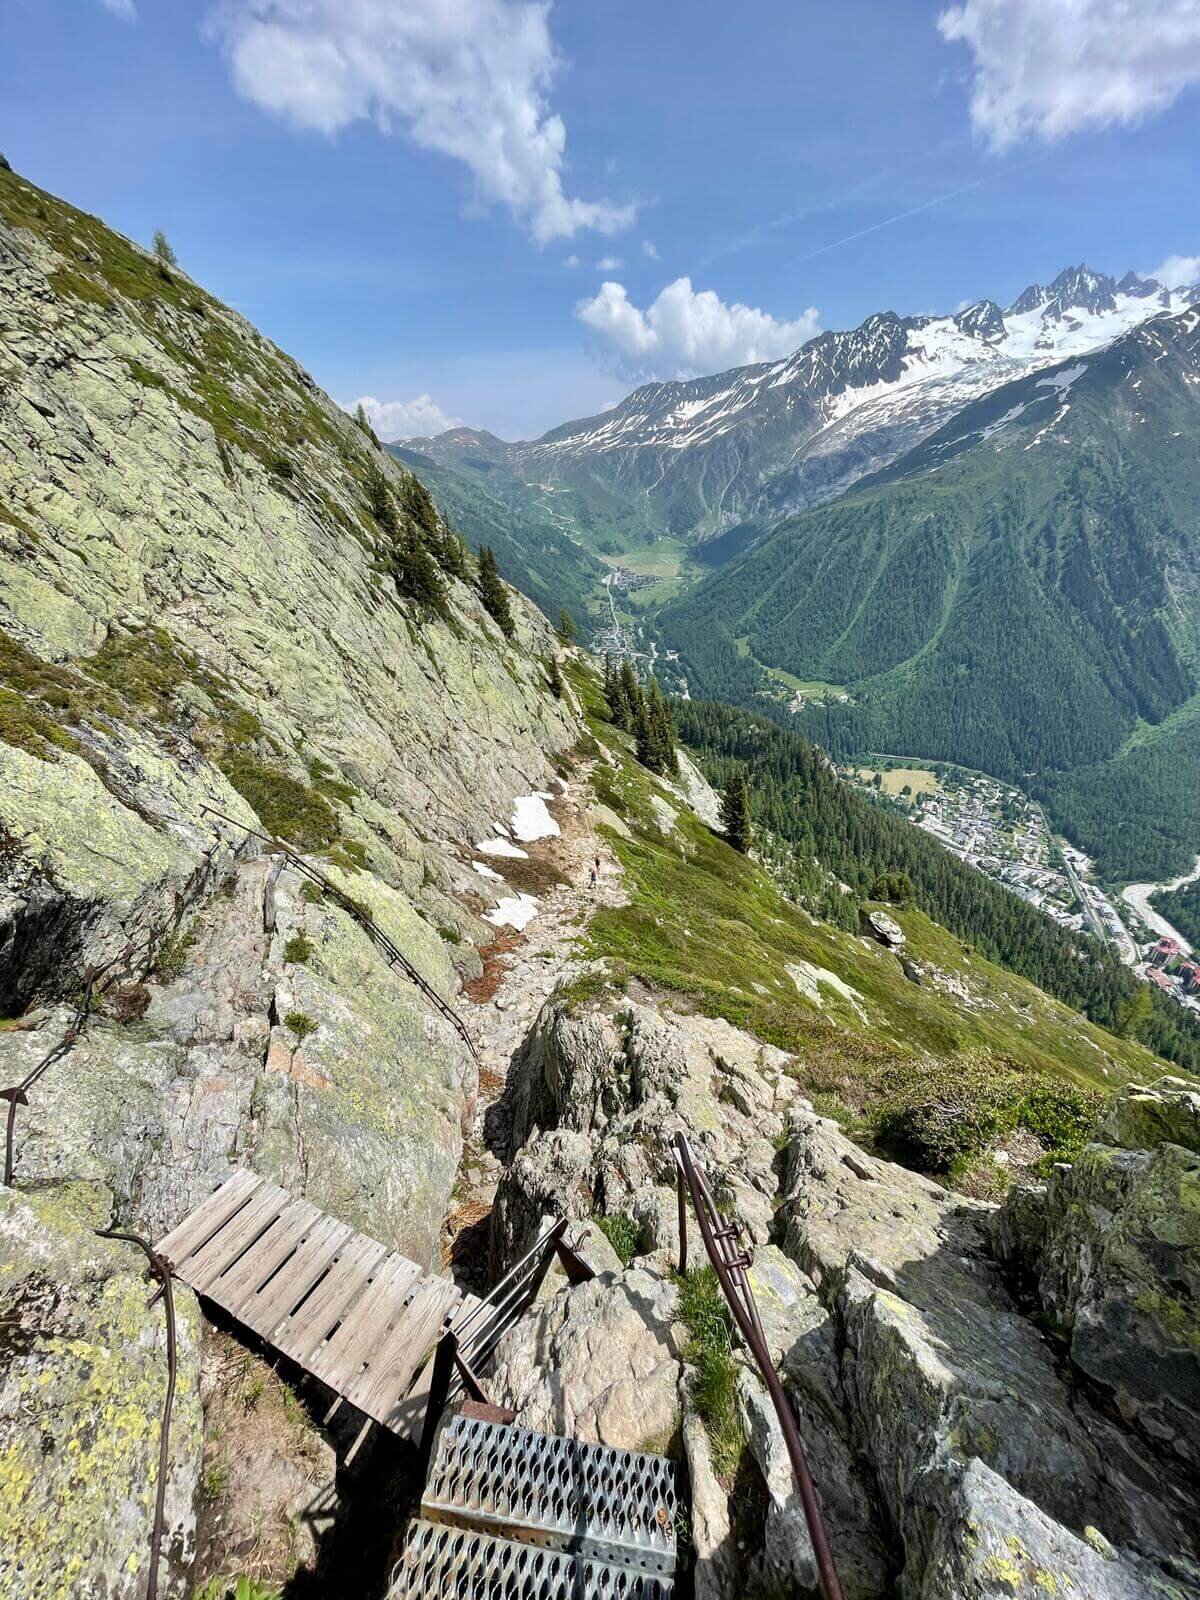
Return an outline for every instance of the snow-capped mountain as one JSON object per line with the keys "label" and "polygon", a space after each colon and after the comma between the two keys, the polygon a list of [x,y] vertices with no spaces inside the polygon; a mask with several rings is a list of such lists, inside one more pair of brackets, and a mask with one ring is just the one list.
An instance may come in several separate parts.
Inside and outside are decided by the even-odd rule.
{"label": "snow-capped mountain", "polygon": [[945,317],[874,314],[852,331],[822,333],[782,360],[686,381],[642,385],[606,413],[560,426],[536,440],[511,444],[467,429],[415,443],[415,448],[446,461],[502,464],[543,494],[560,487],[593,494],[597,488],[632,502],[646,522],[688,537],[707,539],[740,522],[768,525],[781,516],[839,493],[862,475],[886,465],[940,427],[962,406],[1023,373],[1098,348],[1145,320],[1200,300],[1200,286],[1174,290],[1130,272],[1118,281],[1083,265],[1065,270],[1048,285],[1032,284],[1005,310],[986,299]]}

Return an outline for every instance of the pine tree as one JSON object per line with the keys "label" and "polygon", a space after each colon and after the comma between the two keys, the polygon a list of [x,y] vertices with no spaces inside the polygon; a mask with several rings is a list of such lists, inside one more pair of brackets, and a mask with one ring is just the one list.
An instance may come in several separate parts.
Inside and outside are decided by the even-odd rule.
{"label": "pine tree", "polygon": [[577,638],[577,629],[574,620],[566,609],[562,608],[559,613],[557,631],[560,638],[567,645],[573,644]]}
{"label": "pine tree", "polygon": [[355,421],[360,430],[378,447],[380,442],[368,417],[361,401],[356,404],[355,415]]}
{"label": "pine tree", "polygon": [[161,270],[177,267],[178,263],[177,258],[163,231],[159,229],[154,232],[152,250]]}
{"label": "pine tree", "polygon": [[647,699],[640,689],[635,686],[636,698],[633,715],[633,731],[635,739],[635,749],[637,760],[646,767],[656,770],[656,748]]}
{"label": "pine tree", "polygon": [[565,685],[557,655],[551,654],[547,659],[546,665],[548,684],[551,691],[555,698],[561,699],[565,690]]}
{"label": "pine tree", "polygon": [[632,664],[628,659],[623,659],[616,681],[617,704],[613,707],[615,724],[626,732],[634,731],[637,712],[641,699],[641,691]]}
{"label": "pine tree", "polygon": [[1136,1040],[1140,1038],[1153,1013],[1153,1000],[1148,983],[1138,983],[1137,988],[1120,1009],[1115,1030],[1120,1037]]}
{"label": "pine tree", "polygon": [[652,760],[648,763],[654,771],[673,776],[678,773],[678,761],[674,726],[670,711],[656,678],[651,676],[647,697],[647,712]]}
{"label": "pine tree", "polygon": [[398,541],[400,530],[396,510],[386,477],[373,460],[368,466],[365,481],[368,505],[375,522],[393,548]]}
{"label": "pine tree", "polygon": [[484,608],[497,624],[506,638],[511,640],[515,633],[515,624],[510,607],[506,588],[499,574],[494,554],[490,547],[481,545],[478,562],[478,592]]}
{"label": "pine tree", "polygon": [[721,799],[720,818],[725,831],[726,841],[735,849],[743,853],[749,850],[752,840],[752,829],[749,807],[749,791],[744,767],[738,766],[733,769]]}
{"label": "pine tree", "polygon": [[410,525],[401,538],[391,565],[398,591],[401,595],[432,611],[444,612],[446,607],[445,587],[437,564],[415,528]]}

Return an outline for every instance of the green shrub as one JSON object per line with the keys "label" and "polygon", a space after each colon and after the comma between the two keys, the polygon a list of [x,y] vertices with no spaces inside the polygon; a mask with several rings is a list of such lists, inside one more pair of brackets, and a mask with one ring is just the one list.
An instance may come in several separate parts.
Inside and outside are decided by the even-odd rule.
{"label": "green shrub", "polygon": [[246,749],[224,750],[217,758],[217,765],[232,785],[258,815],[268,832],[303,849],[320,850],[329,848],[339,836],[339,823],[335,812],[323,797],[280,767],[263,761]]}
{"label": "green shrub", "polygon": [[318,1022],[301,1011],[292,1011],[287,1014],[284,1019],[285,1026],[289,1029],[300,1044],[320,1027]]}
{"label": "green shrub", "polygon": [[286,480],[292,480],[295,476],[295,470],[290,460],[281,454],[273,454],[268,457],[267,464],[269,470],[278,476]]}
{"label": "green shrub", "polygon": [[916,902],[916,890],[911,878],[907,872],[900,870],[882,874],[876,878],[870,892],[869,899],[911,908]]}
{"label": "green shrub", "polygon": [[903,1165],[928,1173],[947,1174],[955,1163],[974,1157],[993,1145],[1014,1127],[1024,1078],[1003,1063],[988,1059],[959,1058],[953,1061],[935,1063],[910,1078],[879,1107],[874,1118],[875,1141],[882,1152]]}
{"label": "green shrub", "polygon": [[610,1214],[597,1213],[591,1219],[605,1236],[623,1264],[627,1265],[636,1253],[640,1235],[639,1227],[627,1213],[619,1212]]}
{"label": "green shrub", "polygon": [[1034,1134],[1045,1145],[1050,1160],[1073,1160],[1087,1142],[1094,1128],[1106,1098],[1101,1092],[1077,1088],[1060,1083],[1045,1082],[1032,1085],[1017,1108],[1017,1120],[1021,1126]]}
{"label": "green shrub", "polygon": [[745,1445],[736,1408],[736,1368],[730,1346],[731,1318],[712,1265],[675,1277],[678,1289],[678,1314],[689,1334],[682,1356],[690,1371],[688,1392],[710,1440],[714,1470],[726,1483],[732,1478]]}
{"label": "green shrub", "polygon": [[289,938],[285,947],[284,956],[285,962],[297,964],[307,964],[315,949],[315,945],[303,934],[296,934]]}

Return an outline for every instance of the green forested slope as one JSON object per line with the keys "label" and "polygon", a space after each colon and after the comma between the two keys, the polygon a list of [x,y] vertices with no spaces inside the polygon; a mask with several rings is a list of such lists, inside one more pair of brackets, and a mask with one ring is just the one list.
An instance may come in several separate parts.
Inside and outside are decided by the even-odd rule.
{"label": "green forested slope", "polygon": [[833,751],[884,750],[950,759],[1040,788],[1063,825],[1096,851],[1115,875],[1166,870],[1186,864],[1196,828],[1197,742],[1192,718],[1169,719],[1195,692],[1200,576],[1200,315],[1157,319],[1094,356],[1009,385],[960,413],[953,422],[891,469],[834,503],[788,520],[765,542],[668,609],[662,621],[698,688],[745,701],[761,688],[760,663],[808,679],[850,685],[854,703],[809,705],[802,716],[805,730]]}
{"label": "green forested slope", "polygon": [[484,544],[493,548],[503,575],[553,618],[564,607],[581,626],[587,618],[587,598],[594,593],[607,568],[594,556],[531,509],[522,512],[495,495],[468,473],[400,445],[387,445],[387,452],[416,472],[429,489],[441,513],[476,550]]}
{"label": "green forested slope", "polygon": [[[829,874],[851,887],[851,910],[884,873],[908,872],[921,910],[981,953],[1108,1027],[1116,1026],[1139,980],[1110,952],[1090,938],[1072,933],[997,883],[958,860],[924,832],[872,803],[838,778],[819,748],[768,719],[710,701],[674,703],[680,737],[695,750],[712,782],[723,785],[735,763],[744,763],[750,774],[755,822],[791,844],[800,875],[790,885],[814,911],[829,915]],[[1200,1027],[1172,1001],[1158,994],[1143,1037],[1160,1053],[1193,1070],[1200,1069]]]}

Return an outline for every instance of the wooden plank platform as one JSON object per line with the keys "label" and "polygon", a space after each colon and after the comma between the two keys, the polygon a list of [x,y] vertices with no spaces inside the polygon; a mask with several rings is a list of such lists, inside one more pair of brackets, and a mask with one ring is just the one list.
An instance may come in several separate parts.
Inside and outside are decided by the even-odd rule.
{"label": "wooden plank platform", "polygon": [[432,1349],[444,1328],[468,1315],[477,1302],[444,1278],[422,1274],[417,1265],[267,1180],[241,1168],[155,1246],[172,1264],[175,1275],[322,1381],[353,1406],[402,1437],[418,1440],[424,1415]]}

